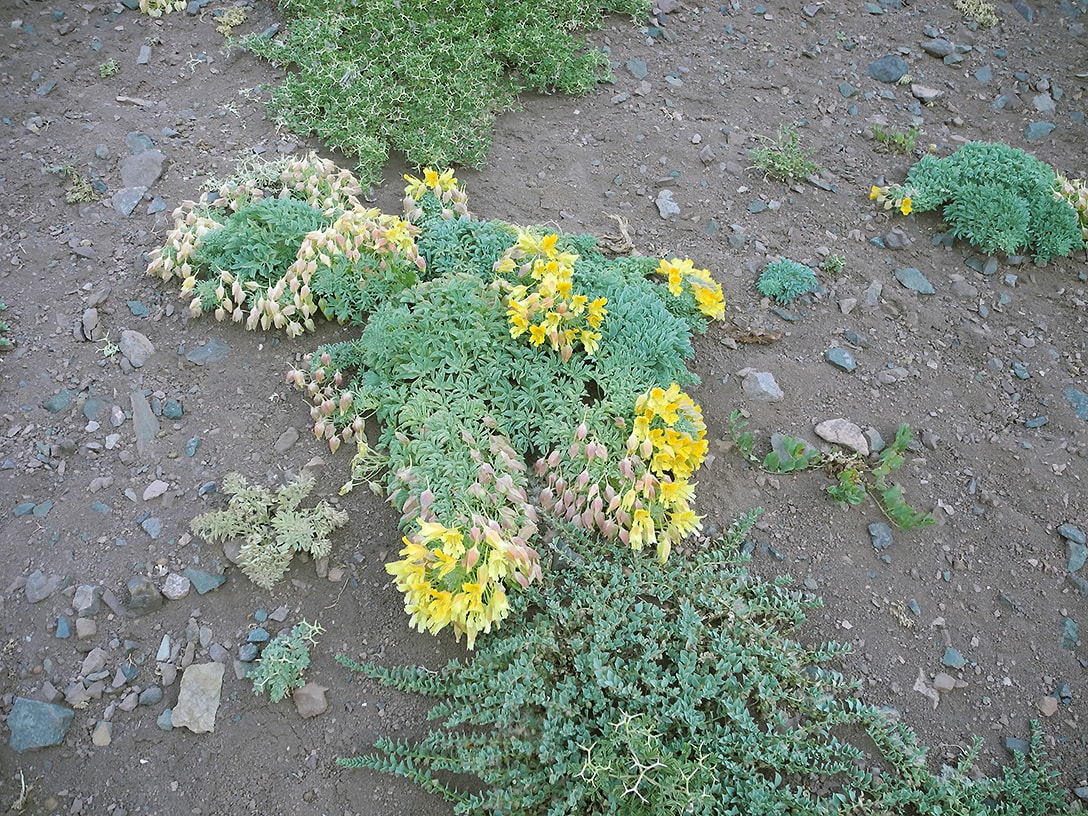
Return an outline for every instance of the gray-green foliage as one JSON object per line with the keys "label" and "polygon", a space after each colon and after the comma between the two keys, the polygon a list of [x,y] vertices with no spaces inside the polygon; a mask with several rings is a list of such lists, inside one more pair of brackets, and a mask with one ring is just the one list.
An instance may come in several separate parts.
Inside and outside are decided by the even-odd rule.
{"label": "gray-green foliage", "polygon": [[249,50],[288,70],[282,84],[273,89],[270,110],[297,134],[314,133],[327,144],[355,158],[362,183],[376,183],[389,149],[401,150],[417,166],[480,165],[489,150],[494,119],[501,113],[515,107],[517,94],[527,90],[584,94],[609,75],[607,57],[575,35],[575,31],[599,27],[604,13],[638,15],[650,12],[646,0],[556,0],[552,2],[477,0],[431,0],[421,3],[392,0],[278,0],[288,31],[281,37],[252,36],[242,41]]}
{"label": "gray-green foliage", "polygon": [[1067,255],[1084,247],[1076,212],[1069,202],[1055,195],[1059,186],[1055,172],[1049,165],[1024,151],[1001,143],[974,142],[964,145],[946,158],[924,155],[908,172],[902,191],[910,197],[913,211],[924,212],[940,208],[953,236],[966,239],[987,254],[1028,252],[1040,261]]}
{"label": "gray-green foliage", "polygon": [[780,258],[766,264],[756,283],[757,289],[764,295],[773,299],[782,304],[788,304],[802,294],[814,291],[818,286],[815,271],[809,267],[786,258]]}
{"label": "gray-green foliage", "polygon": [[255,694],[267,693],[273,703],[283,699],[290,690],[303,687],[302,673],[311,665],[310,647],[316,645],[317,636],[325,631],[319,624],[312,624],[304,620],[292,628],[290,633],[282,633],[266,645],[257,664],[247,675],[252,681]]}
{"label": "gray-green foliage", "polygon": [[274,493],[262,485],[250,485],[244,477],[237,473],[228,474],[224,480],[224,490],[231,496],[226,509],[199,515],[190,522],[192,531],[210,541],[226,541],[237,538],[243,539],[238,563],[244,574],[260,587],[268,589],[283,578],[295,553],[304,552],[315,558],[326,557],[331,550],[330,533],[347,523],[347,514],[322,501],[313,507],[306,508],[299,506],[311,493],[316,483],[314,477],[304,470],[292,481],[278,488]]}
{"label": "gray-green foliage", "polygon": [[[859,686],[827,665],[848,648],[831,642],[812,649],[795,640],[795,633],[820,600],[791,589],[788,577],[765,582],[747,573],[738,549],[756,513],[733,526],[727,538],[664,563],[571,537],[556,546],[569,555],[565,567],[548,570],[548,584],[512,598],[516,610],[502,630],[478,645],[471,660],[453,661],[437,673],[421,668],[393,668],[337,657],[344,664],[393,687],[438,698],[428,717],[443,723],[418,742],[380,738],[372,754],[340,760],[344,766],[370,768],[401,775],[453,802],[456,814],[561,815],[831,816],[1054,815],[1062,805],[1034,730],[1030,757],[1017,756],[1000,778],[975,780],[970,772],[979,742],[958,766],[933,775],[915,735],[890,712],[858,699]],[[474,774],[485,786],[457,787],[449,773]]]}
{"label": "gray-green foliage", "polygon": [[775,138],[758,137],[761,142],[761,146],[751,150],[750,155],[755,163],[755,167],[763,172],[765,176],[784,181],[802,179],[820,172],[820,167],[810,159],[815,150],[802,147],[799,134],[793,126],[784,126],[779,128]]}

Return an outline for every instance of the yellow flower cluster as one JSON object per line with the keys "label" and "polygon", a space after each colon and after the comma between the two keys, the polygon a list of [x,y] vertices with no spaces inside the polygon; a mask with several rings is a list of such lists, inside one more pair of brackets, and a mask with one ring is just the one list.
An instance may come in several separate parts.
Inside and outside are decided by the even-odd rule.
{"label": "yellow flower cluster", "polygon": [[627,443],[629,453],[638,452],[653,473],[661,475],[667,472],[679,479],[688,479],[701,464],[707,452],[706,430],[700,407],[674,383],[666,390],[656,387],[636,400],[634,426]]}
{"label": "yellow flower cluster", "polygon": [[674,258],[667,261],[662,259],[656,273],[666,277],[670,294],[679,298],[687,284],[695,298],[697,309],[711,319],[724,319],[725,303],[722,288],[713,278],[708,270],[694,268],[693,262],[689,259]]}
{"label": "yellow flower cluster", "polygon": [[467,196],[459,185],[452,168],[440,172],[431,168],[423,168],[423,180],[408,174],[402,176],[407,183],[403,205],[406,219],[415,223],[423,216],[423,209],[420,202],[427,193],[432,193],[442,207],[440,216],[443,220],[462,219],[466,220],[471,218],[467,205]]}
{"label": "yellow flower cluster", "polygon": [[401,560],[386,565],[387,572],[394,577],[396,586],[405,596],[405,611],[410,615],[410,624],[421,632],[436,634],[447,626],[452,626],[458,641],[462,633],[466,635],[468,648],[472,650],[477,634],[489,632],[510,614],[505,585],[509,579],[524,587],[541,577],[538,554],[519,536],[504,538],[497,523],[489,523],[478,517],[468,531],[419,518],[417,532],[403,538],[404,547],[400,552]]}
{"label": "yellow flower cluster", "polygon": [[904,215],[909,215],[913,210],[911,191],[898,187],[894,188],[886,186],[882,187],[873,185],[870,191],[870,200],[874,200],[883,205],[885,211],[896,207]]}
{"label": "yellow flower cluster", "polygon": [[516,339],[527,333],[530,345],[540,346],[547,342],[554,351],[560,352],[563,362],[570,360],[577,342],[589,356],[597,350],[601,336],[599,329],[607,313],[607,299],[602,297],[589,301],[585,295],[573,293],[573,272],[577,254],[557,251],[557,234],[539,236],[527,231],[521,231],[515,244],[496,262],[494,272],[501,277],[514,273],[523,283],[509,286],[506,303],[511,337]]}
{"label": "yellow flower cluster", "polygon": [[595,529],[608,539],[617,538],[636,551],[653,544],[660,560],[666,561],[674,545],[701,528],[701,518],[691,509],[695,489],[689,478],[704,460],[707,448],[700,408],[673,383],[668,390],[654,388],[636,402],[635,428],[627,443],[627,455],[614,465],[609,464],[607,447],[596,439],[586,442],[587,430],[583,423],[576,429],[574,442],[567,451],[553,451],[535,464],[536,474],[547,480],[538,497],[543,510],[584,529]]}

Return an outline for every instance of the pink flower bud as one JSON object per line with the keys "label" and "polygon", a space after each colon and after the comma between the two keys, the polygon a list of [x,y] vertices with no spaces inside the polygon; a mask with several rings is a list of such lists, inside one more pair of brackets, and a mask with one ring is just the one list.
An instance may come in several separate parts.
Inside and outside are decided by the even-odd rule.
{"label": "pink flower bud", "polygon": [[467,551],[464,557],[464,563],[466,570],[472,570],[478,561],[480,554],[479,549],[475,546]]}
{"label": "pink flower bud", "polygon": [[575,437],[578,441],[582,441],[586,438],[588,431],[587,427],[583,421],[576,429]]}

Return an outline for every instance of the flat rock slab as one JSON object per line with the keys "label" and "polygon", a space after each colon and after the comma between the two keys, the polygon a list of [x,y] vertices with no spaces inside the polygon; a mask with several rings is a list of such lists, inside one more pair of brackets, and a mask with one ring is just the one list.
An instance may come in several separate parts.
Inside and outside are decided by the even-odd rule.
{"label": "flat rock slab", "polygon": [[185,727],[196,733],[209,733],[214,731],[215,718],[220,702],[224,670],[224,664],[213,662],[211,663],[190,665],[184,672],[182,677],[178,702],[173,708],[171,720],[173,727]]}
{"label": "flat rock slab", "polygon": [[74,711],[66,707],[20,697],[16,697],[10,714],[6,720],[10,733],[9,746],[17,752],[57,745],[63,741],[74,719]]}
{"label": "flat rock slab", "polygon": [[815,428],[815,433],[823,440],[846,447],[864,456],[868,456],[870,451],[868,441],[860,427],[846,419],[838,418],[827,420],[818,424]]}

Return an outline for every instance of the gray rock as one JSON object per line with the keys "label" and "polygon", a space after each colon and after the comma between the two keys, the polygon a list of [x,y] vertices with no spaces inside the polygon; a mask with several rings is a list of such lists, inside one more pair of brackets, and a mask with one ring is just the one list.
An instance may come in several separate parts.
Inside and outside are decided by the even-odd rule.
{"label": "gray rock", "polygon": [[162,412],[162,416],[167,419],[176,420],[183,418],[183,408],[181,402],[176,399],[167,399],[163,405]]}
{"label": "gray rock", "polygon": [[112,723],[104,720],[99,720],[92,732],[92,743],[97,747],[106,747],[110,745],[112,741]]}
{"label": "gray rock", "polygon": [[183,672],[178,701],[172,710],[171,721],[173,727],[185,727],[197,734],[214,732],[215,718],[220,702],[224,669],[223,663],[212,662],[203,664],[192,664]]}
{"label": "gray rock", "polygon": [[850,352],[845,349],[837,347],[829,348],[825,353],[825,359],[833,366],[847,373],[854,371],[857,366],[856,360]]}
{"label": "gray rock", "polygon": [[9,746],[17,752],[21,753],[28,750],[62,744],[74,718],[74,711],[69,708],[16,696],[10,713],[7,718],[7,725],[10,731]]}
{"label": "gray rock", "polygon": [[871,537],[872,546],[878,551],[882,551],[890,547],[893,543],[893,535],[891,527],[886,522],[876,522],[868,525],[868,530]]}
{"label": "gray rock", "polygon": [[119,214],[126,217],[132,214],[142,199],[147,188],[139,187],[120,189],[111,196],[111,204]]}
{"label": "gray rock", "polygon": [[911,92],[913,96],[924,104],[931,104],[935,101],[943,96],[944,92],[938,89],[916,83],[911,84]]}
{"label": "gray rock", "polygon": [[944,672],[939,672],[934,678],[933,687],[939,691],[945,693],[952,691],[956,686],[955,678]]}
{"label": "gray rock", "polygon": [[51,413],[58,413],[66,409],[71,403],[76,393],[68,389],[64,389],[43,402],[40,406]]}
{"label": "gray rock", "polygon": [[172,709],[166,707],[156,720],[156,725],[161,729],[165,731],[169,731],[173,729],[172,716]]}
{"label": "gray rock", "polygon": [[259,648],[255,643],[247,643],[240,646],[238,652],[238,661],[245,663],[250,663],[257,659]]}
{"label": "gray rock", "polygon": [[1075,525],[1071,523],[1064,523],[1057,528],[1058,534],[1068,541],[1084,546],[1088,543],[1085,532]]}
{"label": "gray rock", "polygon": [[209,651],[209,657],[214,661],[225,665],[231,662],[232,660],[231,654],[225,647],[218,643],[211,644]]}
{"label": "gray rock", "polygon": [[1045,116],[1055,113],[1056,109],[1055,101],[1047,91],[1036,95],[1032,99],[1032,105],[1035,110]]}
{"label": "gray rock", "polygon": [[156,539],[161,535],[163,528],[163,523],[161,519],[157,517],[149,517],[141,521],[140,525],[150,538]]}
{"label": "gray rock", "polygon": [[867,75],[880,82],[887,83],[897,83],[909,70],[909,64],[902,58],[895,55],[888,55],[871,63],[866,70]]}
{"label": "gray rock", "polygon": [[304,718],[311,718],[324,713],[329,708],[325,695],[327,688],[312,682],[308,682],[293,692],[292,697],[297,713]]}
{"label": "gray rock", "polygon": [[776,382],[774,376],[769,372],[757,372],[748,370],[748,373],[742,375],[742,387],[745,394],[753,399],[761,401],[775,402],[784,399],[784,393]]}
{"label": "gray rock", "polygon": [[162,152],[155,149],[147,149],[128,157],[121,161],[120,166],[122,185],[127,188],[139,188],[148,189],[161,177],[165,156]]}
{"label": "gray rock", "polygon": [[993,71],[991,66],[987,65],[983,65],[974,72],[974,77],[979,83],[984,84],[990,82],[993,78]]}
{"label": "gray rock", "polygon": [[1007,737],[1003,739],[1003,744],[1007,751],[1011,753],[1018,753],[1026,755],[1029,754],[1030,746],[1027,740],[1013,737]]}
{"label": "gray rock", "polygon": [[87,585],[80,585],[77,588],[73,598],[73,608],[77,615],[82,617],[97,614],[101,606],[101,588],[97,586]]}
{"label": "gray rock", "polygon": [[148,706],[157,704],[162,700],[164,695],[162,689],[156,686],[150,686],[141,691],[138,697],[138,704],[142,706]]}
{"label": "gray rock", "polygon": [[204,365],[208,363],[221,361],[231,350],[229,346],[215,337],[203,345],[186,353],[186,359],[190,362],[196,365]]}
{"label": "gray rock", "polygon": [[121,352],[129,361],[134,368],[141,368],[155,352],[155,348],[149,339],[141,333],[133,330],[125,330],[121,334],[118,344]]}
{"label": "gray rock", "polygon": [[130,394],[132,409],[132,414],[137,451],[141,456],[145,456],[150,450],[152,444],[160,429],[159,421],[155,416],[146,397],[142,392],[135,391]]}
{"label": "gray rock", "polygon": [[922,274],[917,268],[910,268],[906,268],[895,270],[895,277],[903,286],[922,295],[931,295],[935,294],[935,290],[933,286]]}
{"label": "gray rock", "polygon": [[71,635],[71,624],[66,617],[60,616],[57,620],[55,633],[55,637],[59,639],[68,639]]}
{"label": "gray rock", "polygon": [[941,38],[924,41],[920,45],[922,50],[934,57],[943,58],[955,52],[955,45],[947,40]]}
{"label": "gray rock", "polygon": [[284,454],[297,442],[300,436],[299,432],[296,428],[292,426],[283,431],[274,444],[274,450],[279,454]]}
{"label": "gray rock", "polygon": [[1046,137],[1055,129],[1056,125],[1050,122],[1041,121],[1029,124],[1023,131],[1023,138],[1029,142],[1038,140]]}
{"label": "gray rock", "polygon": [[168,574],[163,586],[162,592],[165,597],[170,600],[180,600],[186,597],[189,593],[191,589],[191,580],[186,576],[173,572]]}
{"label": "gray rock", "polygon": [[655,201],[660,217],[665,220],[679,215],[681,211],[680,205],[673,200],[672,191],[667,189],[663,189],[658,194]]}
{"label": "gray rock", "polygon": [[1088,394],[1074,387],[1070,386],[1063,392],[1063,396],[1073,405],[1076,417],[1083,420],[1088,420]]}
{"label": "gray rock", "polygon": [[129,615],[133,617],[140,617],[158,610],[164,604],[164,598],[158,587],[148,578],[142,575],[138,575],[130,578],[126,585],[129,599],[125,607]]}
{"label": "gray rock", "polygon": [[84,659],[81,665],[80,675],[86,677],[104,669],[106,665],[108,656],[105,650],[97,646],[89,652]]}
{"label": "gray rock", "polygon": [[868,442],[861,428],[852,422],[843,418],[834,418],[819,423],[815,428],[815,433],[823,440],[846,447],[864,456],[869,456],[869,449]]}
{"label": "gray rock", "polygon": [[942,658],[942,665],[956,669],[961,669],[966,665],[966,661],[958,649],[951,647],[947,647]]}
{"label": "gray rock", "polygon": [[648,68],[646,62],[640,59],[631,59],[626,62],[625,67],[634,79],[639,80],[645,79],[648,75]]}
{"label": "gray rock", "polygon": [[225,575],[217,575],[191,567],[186,567],[185,574],[191,582],[192,586],[200,596],[218,588],[224,583],[226,579]]}
{"label": "gray rock", "polygon": [[1063,617],[1060,629],[1059,640],[1060,648],[1071,651],[1075,650],[1078,640],[1078,624],[1074,619],[1067,617]]}
{"label": "gray rock", "polygon": [[62,578],[58,575],[47,575],[39,570],[35,570],[27,579],[24,589],[25,596],[28,603],[34,604],[46,599],[59,588]]}
{"label": "gray rock", "polygon": [[1083,567],[1088,557],[1088,546],[1069,540],[1067,543],[1068,557],[1067,570],[1072,573],[1077,571]]}
{"label": "gray rock", "polygon": [[152,138],[141,132],[137,131],[127,133],[124,140],[126,146],[132,154],[136,154],[153,149],[154,145]]}

